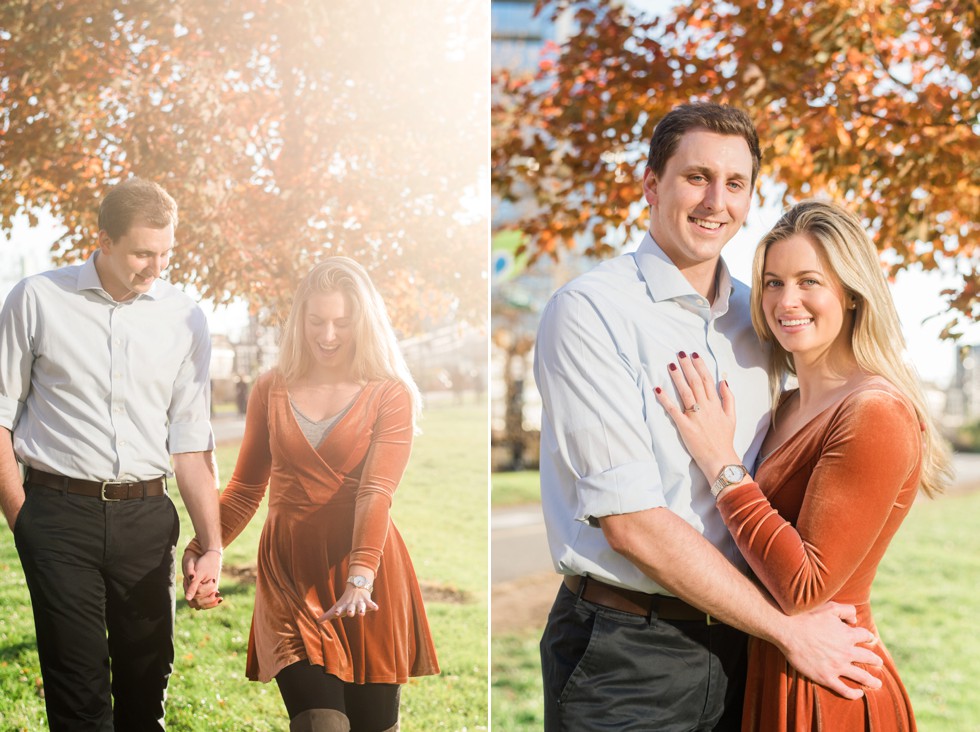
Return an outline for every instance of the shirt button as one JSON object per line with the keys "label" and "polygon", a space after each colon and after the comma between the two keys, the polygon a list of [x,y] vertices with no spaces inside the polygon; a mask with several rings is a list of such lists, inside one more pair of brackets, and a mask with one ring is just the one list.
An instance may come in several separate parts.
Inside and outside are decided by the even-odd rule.
{"label": "shirt button", "polygon": [[124,440],[121,440],[119,443],[120,446],[126,446],[127,444],[128,443]]}
{"label": "shirt button", "polygon": [[113,341],[115,345],[119,345],[121,344],[121,340],[117,338]]}

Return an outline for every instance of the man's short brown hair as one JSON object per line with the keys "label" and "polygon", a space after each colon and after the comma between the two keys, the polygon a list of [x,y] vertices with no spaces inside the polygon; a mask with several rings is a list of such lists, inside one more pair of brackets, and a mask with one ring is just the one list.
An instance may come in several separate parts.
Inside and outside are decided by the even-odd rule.
{"label": "man's short brown hair", "polygon": [[714,103],[700,102],[681,105],[674,108],[657,124],[651,139],[647,165],[659,179],[662,174],[668,161],[675,151],[681,137],[690,130],[703,129],[717,134],[743,137],[748,145],[752,158],[752,185],[756,182],[761,162],[761,152],[757,133],[754,124],[746,112],[738,108]]}
{"label": "man's short brown hair", "polygon": [[133,225],[138,225],[162,229],[171,224],[176,231],[178,222],[177,203],[160,185],[134,176],[112,188],[104,198],[100,207],[98,221],[100,231],[104,230],[112,241],[116,241],[127,233]]}

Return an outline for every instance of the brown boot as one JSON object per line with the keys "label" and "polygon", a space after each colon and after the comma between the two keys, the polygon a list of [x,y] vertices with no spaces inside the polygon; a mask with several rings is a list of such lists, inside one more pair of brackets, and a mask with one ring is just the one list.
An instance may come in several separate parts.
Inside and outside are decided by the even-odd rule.
{"label": "brown boot", "polygon": [[289,732],[350,732],[351,727],[347,716],[338,710],[328,709],[312,709],[303,712],[290,720]]}

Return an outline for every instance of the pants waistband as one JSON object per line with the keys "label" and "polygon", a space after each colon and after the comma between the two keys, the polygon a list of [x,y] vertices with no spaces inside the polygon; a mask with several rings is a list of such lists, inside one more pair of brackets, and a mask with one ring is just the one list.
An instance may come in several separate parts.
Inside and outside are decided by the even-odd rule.
{"label": "pants waistband", "polygon": [[116,501],[161,496],[166,494],[166,477],[162,476],[148,480],[128,482],[114,481],[94,481],[68,477],[42,471],[32,468],[28,468],[24,483],[62,491],[72,494],[98,498],[104,501]]}
{"label": "pants waistband", "polygon": [[719,620],[676,597],[656,594],[650,594],[618,587],[600,581],[594,578],[567,574],[562,580],[569,590],[588,602],[630,614],[670,621],[698,622],[707,625],[718,625],[723,624]]}

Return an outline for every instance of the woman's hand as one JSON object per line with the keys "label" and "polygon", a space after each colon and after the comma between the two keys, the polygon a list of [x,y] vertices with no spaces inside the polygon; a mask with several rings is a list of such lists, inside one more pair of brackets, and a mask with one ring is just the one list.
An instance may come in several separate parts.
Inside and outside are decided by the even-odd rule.
{"label": "woman's hand", "polygon": [[[182,560],[183,585],[185,596],[189,606],[197,610],[213,608],[222,603],[223,599],[220,594],[217,583],[212,577],[217,575],[209,571],[202,563],[202,555],[196,554],[188,548],[184,553]],[[220,572],[221,554],[210,550],[203,555],[212,560],[211,554],[217,554],[217,572]],[[202,579],[196,581],[200,573]]]}
{"label": "woman's hand", "polygon": [[377,611],[379,606],[371,599],[370,591],[364,588],[358,588],[348,583],[346,590],[339,600],[328,610],[318,618],[317,622],[323,622],[345,616],[349,617],[364,616],[368,611]]}
{"label": "woman's hand", "polygon": [[669,364],[669,375],[674,384],[680,403],[678,407],[662,388],[656,387],[656,398],[674,422],[688,451],[709,482],[714,481],[725,466],[742,462],[733,446],[736,422],[734,398],[725,380],[717,387],[703,360],[695,353],[689,357],[683,352],[679,352],[678,364]]}

